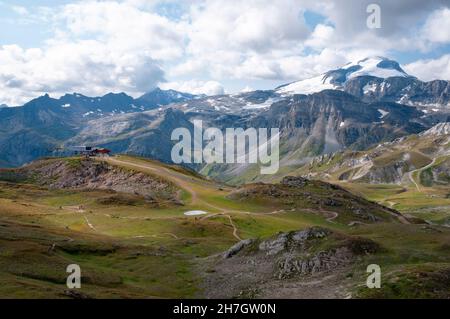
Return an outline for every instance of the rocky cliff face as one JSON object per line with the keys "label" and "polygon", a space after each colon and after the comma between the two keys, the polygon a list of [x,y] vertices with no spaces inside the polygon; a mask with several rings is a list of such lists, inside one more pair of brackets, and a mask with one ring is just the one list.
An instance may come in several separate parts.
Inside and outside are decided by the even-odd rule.
{"label": "rocky cliff face", "polygon": [[450,106],[450,81],[437,80],[429,82],[423,82],[414,78],[407,78],[397,77],[385,79],[367,76],[352,79],[347,82],[344,87],[344,91],[358,97],[367,102],[393,102],[420,107],[422,109],[432,112],[441,109],[448,109]]}
{"label": "rocky cliff face", "polygon": [[[314,158],[326,154],[331,154],[345,149],[356,150],[364,150],[381,142],[392,140],[399,137],[422,131],[429,127],[436,119],[428,118],[414,107],[388,102],[382,102],[366,103],[352,95],[336,90],[326,90],[321,92],[308,95],[296,95],[290,98],[274,103],[269,109],[251,117],[240,118],[243,127],[269,128],[276,127],[280,129],[280,165],[283,170],[295,169],[307,163]],[[255,165],[236,165],[210,165],[203,171],[214,177],[230,182],[252,181],[259,178]],[[246,178],[242,180],[236,180],[236,176]],[[221,125],[217,121],[211,125]]]}
{"label": "rocky cliff face", "polygon": [[280,127],[287,143],[291,144],[290,138],[295,138],[297,146],[292,149],[306,156],[314,156],[334,152],[344,148],[363,149],[382,140],[390,139],[403,134],[418,132],[424,129],[426,125],[415,122],[422,114],[415,109],[401,105],[389,103],[381,103],[367,104],[346,93],[330,90],[310,95],[301,95],[293,97],[289,102],[280,102],[273,105],[270,110],[250,121],[252,127]]}

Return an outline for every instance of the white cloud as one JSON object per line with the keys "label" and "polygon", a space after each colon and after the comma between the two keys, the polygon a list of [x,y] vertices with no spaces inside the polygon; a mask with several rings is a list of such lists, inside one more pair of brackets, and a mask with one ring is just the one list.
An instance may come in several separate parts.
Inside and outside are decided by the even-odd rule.
{"label": "white cloud", "polygon": [[186,59],[180,64],[170,69],[169,74],[179,76],[207,74],[215,79],[234,78],[253,78],[266,79],[279,78],[280,74],[279,66],[274,62],[273,55],[299,53],[303,47],[302,41],[307,38],[309,31],[302,17],[302,8],[293,0],[280,0],[275,2],[267,0],[229,1],[212,0],[194,3],[191,7],[189,15],[191,22],[187,30],[189,37],[189,42],[186,49]]}
{"label": "white cloud", "polygon": [[429,81],[439,79],[446,80],[450,80],[450,54],[447,54],[437,59],[420,60],[404,66],[405,71],[412,75],[413,75],[424,81]]}
{"label": "white cloud", "polygon": [[20,15],[25,15],[29,14],[29,12],[25,7],[21,6],[12,6],[13,11]]}
{"label": "white cloud", "polygon": [[306,56],[290,57],[284,58],[279,61],[285,77],[293,80],[310,78],[316,75],[341,66],[349,60],[347,53],[330,49],[324,49],[317,54],[311,54]]}
{"label": "white cloud", "polygon": [[[89,95],[98,95],[113,91],[123,91],[137,95],[152,88],[167,78],[174,88],[195,93],[220,94],[224,91],[222,84],[237,81],[236,88],[244,87],[249,80],[291,81],[308,78],[356,59],[375,54],[389,56],[390,51],[429,50],[450,41],[450,12],[448,0],[378,0],[382,13],[382,29],[372,31],[366,27],[366,7],[372,0],[352,1],[351,5],[343,5],[340,1],[318,0],[197,0],[183,3],[172,0],[77,1],[70,4],[53,7],[26,7],[9,8],[19,13],[21,19],[37,23],[47,23],[54,27],[54,34],[38,48],[28,49],[17,45],[0,47],[0,103],[16,104],[46,92],[56,95],[72,90]],[[419,61],[408,66],[420,77],[447,77],[446,57],[431,61]],[[316,25],[307,25],[303,15],[308,9],[325,17]],[[167,9],[174,4],[184,7],[182,13],[172,18],[169,10],[162,10],[161,5]],[[418,70],[422,66],[429,66],[429,70]],[[204,79],[199,81],[185,79]]]}
{"label": "white cloud", "polygon": [[161,84],[161,88],[166,89],[173,89],[182,92],[186,92],[194,94],[204,94],[210,96],[217,95],[221,95],[225,93],[224,87],[219,82],[215,81],[207,81],[189,80],[191,81],[177,82],[169,82]]}
{"label": "white cloud", "polygon": [[275,47],[284,47],[294,45],[300,40],[306,38],[308,30],[300,14],[301,8],[295,1],[287,0],[272,1],[268,0],[248,0],[244,1],[234,0],[226,1],[213,0],[195,4],[191,8],[190,17],[192,21],[190,29],[190,43],[188,50],[193,53],[213,52],[217,50],[239,50],[261,52],[271,50]]}
{"label": "white cloud", "polygon": [[330,42],[331,41],[334,34],[335,29],[333,27],[326,25],[322,24],[318,24],[315,28],[309,39],[306,41],[306,45],[315,48],[325,48]]}
{"label": "white cloud", "polygon": [[110,1],[103,2],[91,1],[66,5],[63,11],[59,16],[65,23],[72,36],[79,37],[89,36],[100,40],[107,45],[113,50],[124,51],[128,52],[142,50],[154,59],[161,60],[170,60],[181,57],[183,53],[185,36],[185,31],[182,23],[176,23],[164,17],[158,15],[135,7],[127,2],[121,3]]}
{"label": "white cloud", "polygon": [[367,0],[353,1],[349,4],[344,5],[339,1],[327,1],[328,5],[323,1],[318,1],[321,7],[319,12],[328,18],[328,20],[335,28],[334,42],[329,45],[335,45],[341,48],[348,47],[356,47],[377,48],[385,50],[410,50],[422,47],[422,39],[417,39],[421,24],[423,24],[433,10],[449,6],[448,0],[430,0],[426,1],[418,0],[381,0],[375,1],[381,8],[381,29],[368,29],[366,23],[368,15],[365,8],[370,4],[375,2],[372,0]]}
{"label": "white cloud", "polygon": [[16,45],[0,47],[0,100],[9,104],[20,104],[33,97],[48,92],[56,95],[74,91],[89,95],[99,95],[114,91],[122,91],[139,94],[154,88],[157,83],[164,80],[164,73],[161,67],[162,61],[170,61],[183,55],[184,36],[180,24],[144,10],[139,10],[128,3],[87,1],[63,6],[54,11],[54,21],[61,26],[55,32],[54,37],[49,39],[42,48],[24,49]]}
{"label": "white cloud", "polygon": [[129,53],[111,51],[106,45],[94,40],[82,40],[75,42],[56,42],[43,49],[31,49],[25,50],[17,46],[4,46],[0,48],[0,99],[10,104],[24,103],[27,99],[46,92],[57,94],[62,94],[75,91],[91,95],[99,95],[111,91],[144,92],[156,86],[163,78],[163,72],[157,63],[150,57],[139,52]]}
{"label": "white cloud", "polygon": [[423,28],[423,37],[428,40],[432,42],[442,43],[446,43],[450,42],[450,8],[443,8],[433,12],[429,17],[426,22]]}
{"label": "white cloud", "polygon": [[[354,2],[350,5],[343,5],[337,1],[284,0],[278,1],[255,0],[243,1],[233,0],[229,1],[212,0],[198,2],[192,5],[189,17],[192,22],[189,26],[189,43],[182,63],[168,68],[171,76],[189,76],[203,77],[207,75],[215,79],[269,79],[286,80],[299,79],[317,74],[329,66],[336,67],[338,63],[347,63],[352,57],[363,58],[364,54],[371,55],[376,54],[387,55],[392,50],[425,49],[426,45],[423,39],[416,40],[420,26],[433,10],[445,4],[445,0],[431,0],[426,2],[417,0],[401,0],[397,1],[383,0],[378,1],[382,10],[382,28],[378,30],[369,29],[366,24],[367,16],[366,7],[374,1],[366,0]],[[308,29],[302,15],[307,10],[311,10],[325,17],[325,22],[316,25],[312,31]]]}

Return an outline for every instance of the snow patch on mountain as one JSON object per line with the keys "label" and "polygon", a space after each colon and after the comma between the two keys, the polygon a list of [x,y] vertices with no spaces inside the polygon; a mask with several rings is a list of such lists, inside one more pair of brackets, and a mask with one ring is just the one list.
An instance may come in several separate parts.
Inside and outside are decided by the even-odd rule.
{"label": "snow patch on mountain", "polygon": [[268,108],[273,104],[283,99],[279,98],[270,98],[265,101],[266,102],[260,103],[248,103],[242,108],[246,110],[255,109],[263,109]]}
{"label": "snow patch on mountain", "polygon": [[377,84],[375,83],[371,84],[366,84],[363,88],[364,95],[365,94],[367,94],[371,92],[376,92],[377,86]]}
{"label": "snow patch on mountain", "polygon": [[313,78],[301,81],[295,82],[277,89],[277,92],[281,94],[310,94],[322,91],[328,89],[338,89],[338,87],[330,82],[331,78],[327,78],[324,74]]}
{"label": "snow patch on mountain", "polygon": [[222,101],[218,101],[213,99],[208,99],[206,102],[210,104],[210,106],[214,108],[216,111],[220,111],[222,110],[226,111],[230,109],[224,105],[220,103]]}
{"label": "snow patch on mountain", "polygon": [[378,112],[381,114],[379,118],[381,119],[388,115],[389,113],[390,112],[380,109],[378,109]]}

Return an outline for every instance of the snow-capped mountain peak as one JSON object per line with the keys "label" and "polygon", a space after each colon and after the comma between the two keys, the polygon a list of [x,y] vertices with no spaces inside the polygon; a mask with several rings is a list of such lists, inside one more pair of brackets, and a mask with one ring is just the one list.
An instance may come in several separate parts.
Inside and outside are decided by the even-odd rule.
{"label": "snow-capped mountain peak", "polygon": [[326,89],[342,89],[347,81],[354,78],[366,76],[385,79],[395,77],[411,77],[400,66],[398,62],[379,56],[373,56],[351,63],[349,63],[339,69],[331,70],[321,75],[312,78],[291,83],[277,88],[276,91],[281,94],[309,94],[319,92]]}
{"label": "snow-capped mountain peak", "polygon": [[360,76],[372,76],[380,78],[399,77],[410,77],[400,66],[398,62],[383,57],[377,56],[369,57],[359,61],[356,63],[352,63],[344,68],[344,69],[348,71],[347,78],[354,78]]}

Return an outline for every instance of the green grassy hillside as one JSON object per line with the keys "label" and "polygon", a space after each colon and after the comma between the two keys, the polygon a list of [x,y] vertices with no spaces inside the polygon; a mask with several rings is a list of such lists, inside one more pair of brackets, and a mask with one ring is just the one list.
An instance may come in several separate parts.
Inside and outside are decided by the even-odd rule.
{"label": "green grassy hillside", "polygon": [[[445,227],[417,224],[395,211],[368,201],[331,184],[288,179],[276,185],[258,184],[235,188],[215,182],[183,168],[128,156],[116,156],[87,162],[81,158],[44,160],[16,170],[3,170],[0,175],[0,281],[0,297],[7,298],[70,298],[77,297],[150,298],[205,297],[208,290],[205,286],[206,274],[212,269],[211,256],[217,256],[243,239],[272,237],[278,233],[294,231],[320,226],[346,235],[370,239],[383,248],[376,254],[361,257],[352,264],[342,293],[354,296],[367,296],[363,286],[367,263],[378,263],[391,275],[404,270],[425,271],[438,269],[444,271],[450,267],[450,232]],[[75,294],[67,289],[65,282],[67,264],[79,264],[82,269],[82,289]],[[203,211],[204,215],[186,216],[185,212]],[[53,175],[41,175],[49,169],[53,169]],[[309,288],[313,294],[319,288],[313,285]],[[385,292],[386,296],[392,297],[390,290]],[[406,290],[400,297],[408,296]],[[126,184],[131,178],[133,185]],[[144,185],[153,185],[148,190]],[[306,280],[300,277],[294,280]]]}

